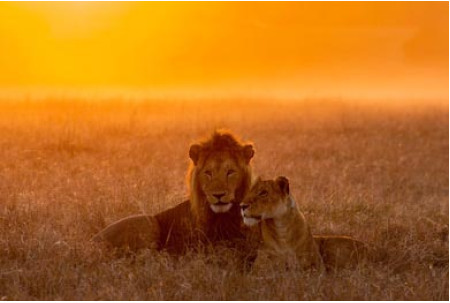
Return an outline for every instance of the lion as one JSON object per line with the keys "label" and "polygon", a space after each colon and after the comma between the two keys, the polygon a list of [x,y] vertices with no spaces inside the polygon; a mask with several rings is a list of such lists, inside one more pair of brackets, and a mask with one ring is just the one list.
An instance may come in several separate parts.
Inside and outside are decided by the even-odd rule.
{"label": "lion", "polygon": [[251,226],[260,223],[261,233],[263,243],[255,262],[257,266],[268,262],[264,259],[268,259],[272,261],[285,263],[288,268],[293,267],[299,267],[303,269],[308,269],[315,268],[321,270],[323,269],[323,261],[309,227],[303,215],[298,208],[296,203],[290,194],[289,189],[289,182],[287,178],[281,176],[273,180],[257,180],[246,197],[241,204],[241,213],[243,217],[244,224]]}
{"label": "lion", "polygon": [[349,236],[339,235],[312,235],[303,215],[299,210],[295,201],[289,191],[289,180],[285,177],[280,176],[273,180],[262,181],[258,178],[248,195],[241,204],[241,212],[244,223],[250,226],[259,224],[261,230],[263,245],[258,254],[256,261],[257,265],[265,262],[257,259],[266,258],[288,260],[293,259],[304,268],[313,267],[323,270],[322,264],[327,271],[352,268],[367,261],[381,261],[386,257],[385,252]]}
{"label": "lion", "polygon": [[212,244],[225,243],[234,247],[241,245],[248,246],[255,234],[251,229],[242,224],[239,205],[251,187],[252,177],[251,161],[255,152],[253,144],[243,142],[230,132],[224,131],[215,131],[209,139],[190,145],[189,156],[192,162],[187,175],[190,199],[153,216],[145,215],[132,216],[118,221],[108,226],[93,237],[92,241],[102,241],[113,247],[126,247],[132,250],[143,248],[162,250],[175,254],[183,253],[200,244]]}

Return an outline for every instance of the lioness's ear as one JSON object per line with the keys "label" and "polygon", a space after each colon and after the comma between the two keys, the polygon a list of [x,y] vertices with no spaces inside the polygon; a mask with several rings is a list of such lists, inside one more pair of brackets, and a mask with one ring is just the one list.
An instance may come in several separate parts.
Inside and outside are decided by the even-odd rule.
{"label": "lioness's ear", "polygon": [[275,181],[278,185],[282,192],[288,195],[289,195],[289,181],[286,177],[282,176],[278,176]]}
{"label": "lioness's ear", "polygon": [[201,147],[199,144],[192,144],[189,151],[189,156],[192,160],[195,166],[196,165],[197,165],[200,155]]}
{"label": "lioness's ear", "polygon": [[243,146],[243,154],[245,159],[248,164],[254,155],[254,150],[252,145],[250,144]]}

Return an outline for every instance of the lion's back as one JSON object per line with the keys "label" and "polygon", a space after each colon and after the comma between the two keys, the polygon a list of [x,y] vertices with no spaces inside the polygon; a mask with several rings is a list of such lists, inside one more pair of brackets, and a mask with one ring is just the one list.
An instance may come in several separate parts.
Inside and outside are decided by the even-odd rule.
{"label": "lion's back", "polygon": [[159,245],[160,248],[172,253],[182,253],[191,245],[194,235],[194,224],[189,199],[173,207],[159,213],[154,216],[158,222],[160,230]]}
{"label": "lion's back", "polygon": [[327,269],[337,269],[351,267],[355,267],[367,261],[382,261],[385,257],[385,253],[382,251],[366,243],[348,236],[328,235],[314,235],[314,240],[315,240]]}
{"label": "lion's back", "polygon": [[97,242],[103,241],[108,245],[114,247],[119,247],[128,248],[132,250],[136,250],[142,248],[159,249],[160,227],[158,221],[153,216],[143,215],[134,215],[122,219],[111,224],[96,234],[91,240]]}

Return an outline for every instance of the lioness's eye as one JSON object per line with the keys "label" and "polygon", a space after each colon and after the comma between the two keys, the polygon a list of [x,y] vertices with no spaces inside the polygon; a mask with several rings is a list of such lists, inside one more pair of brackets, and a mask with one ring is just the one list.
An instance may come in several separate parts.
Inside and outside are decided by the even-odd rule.
{"label": "lioness's eye", "polygon": [[268,195],[268,191],[267,190],[264,190],[260,191],[258,195],[262,197],[264,197]]}
{"label": "lioness's eye", "polygon": [[227,175],[228,176],[230,176],[236,173],[236,171],[234,170],[228,170]]}
{"label": "lioness's eye", "polygon": [[205,173],[204,174],[210,177],[212,176],[212,172],[208,170],[203,172]]}

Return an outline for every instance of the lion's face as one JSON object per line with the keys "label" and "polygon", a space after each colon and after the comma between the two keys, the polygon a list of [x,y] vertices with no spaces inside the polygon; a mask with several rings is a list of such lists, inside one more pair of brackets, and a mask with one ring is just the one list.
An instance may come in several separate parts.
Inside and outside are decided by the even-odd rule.
{"label": "lion's face", "polygon": [[274,180],[263,181],[258,179],[240,205],[241,207],[241,212],[245,224],[249,226],[255,225],[262,220],[280,217],[281,216],[288,212],[292,202],[289,198],[289,182],[287,178],[283,177],[279,177]]}
{"label": "lion's face", "polygon": [[211,210],[215,213],[224,213],[229,211],[235,203],[239,204],[242,200],[249,187],[250,181],[250,160],[253,156],[254,152],[251,145],[238,146],[232,149],[221,149],[217,150],[205,148],[197,144],[190,147],[190,155],[195,167],[193,171],[194,176],[191,180],[196,184],[192,184],[193,190],[197,190],[201,199],[208,203]]}
{"label": "lion's face", "polygon": [[225,154],[214,155],[208,158],[198,173],[198,178],[201,189],[205,196],[207,201],[210,205],[211,209],[216,213],[221,213],[229,211],[236,199],[235,195],[237,190],[243,179],[243,172],[237,161],[225,153]]}

